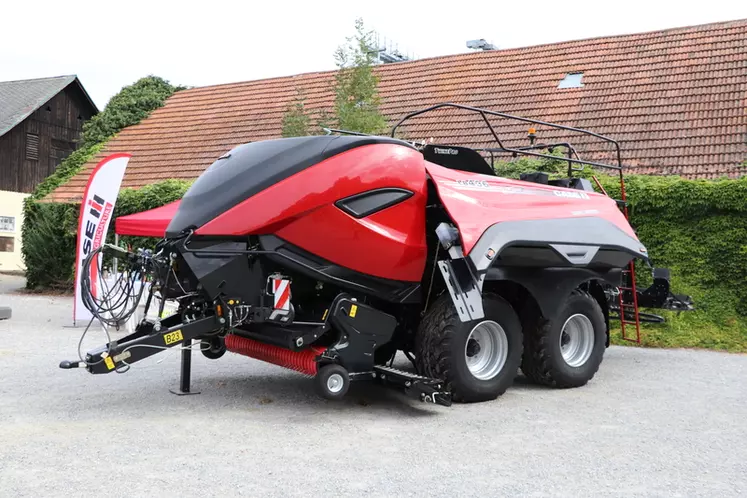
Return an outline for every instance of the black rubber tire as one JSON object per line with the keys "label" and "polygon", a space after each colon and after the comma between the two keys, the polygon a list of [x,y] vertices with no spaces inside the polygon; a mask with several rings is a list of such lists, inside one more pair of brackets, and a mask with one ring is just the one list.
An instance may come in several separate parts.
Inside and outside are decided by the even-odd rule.
{"label": "black rubber tire", "polygon": [[[525,376],[532,382],[557,388],[569,388],[583,386],[594,377],[602,361],[606,346],[606,324],[603,312],[598,302],[589,294],[580,290],[574,290],[563,305],[555,320],[551,322],[544,320],[529,325],[525,324],[524,335],[524,351],[521,368]],[[569,366],[562,356],[560,345],[560,335],[563,327],[570,316],[581,313],[588,317],[592,324],[594,333],[594,344],[590,356],[583,365],[576,367]]]}
{"label": "black rubber tire", "polygon": [[216,337],[204,338],[202,339],[200,345],[200,350],[205,357],[213,360],[218,359],[224,355],[226,351],[225,343],[223,338],[215,336]]}
{"label": "black rubber tire", "polygon": [[[338,400],[344,397],[348,391],[350,386],[350,380],[347,370],[343,367],[337,364],[328,364],[319,369],[314,379],[316,391],[323,398],[331,400]],[[337,374],[339,374],[342,378],[342,388],[338,391],[331,391],[328,387],[327,381],[331,376]]]}
{"label": "black rubber tire", "polygon": [[[486,318],[466,323],[461,322],[450,296],[445,293],[429,309],[421,322],[416,335],[415,350],[417,368],[420,374],[445,381],[454,401],[464,403],[477,402],[493,400],[504,393],[513,382],[521,361],[523,344],[520,320],[510,304],[497,295],[485,294],[482,299]],[[468,368],[464,353],[467,340],[473,328],[483,320],[492,320],[499,324],[504,331],[508,342],[508,354],[502,370],[491,379],[484,380],[474,377]]]}

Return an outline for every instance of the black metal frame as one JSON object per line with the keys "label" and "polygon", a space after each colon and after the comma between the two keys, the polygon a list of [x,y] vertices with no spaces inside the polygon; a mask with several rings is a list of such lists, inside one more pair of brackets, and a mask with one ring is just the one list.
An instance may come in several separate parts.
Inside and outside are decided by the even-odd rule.
{"label": "black metal frame", "polygon": [[[527,150],[538,149],[546,149],[552,152],[554,148],[565,147],[567,151],[567,160],[560,157],[550,156],[558,160],[564,160],[568,161],[568,176],[572,177],[572,171],[580,171],[584,168],[577,169],[572,166],[577,161],[569,160],[575,155],[578,161],[581,159],[576,150],[569,142],[557,142],[559,143],[545,144],[540,143],[524,147],[520,147],[516,150],[522,151],[521,153],[525,154]],[[501,148],[476,148],[478,149],[472,149],[479,153],[486,153],[490,154],[491,160],[491,167],[495,168],[495,158],[494,154],[500,152],[512,152],[515,158],[519,153]]]}
{"label": "black metal frame", "polygon": [[[129,335],[88,352],[85,359],[87,370],[93,374],[104,374],[119,369],[175,346],[188,347],[192,345],[192,340],[220,331],[224,325],[221,317],[215,316],[204,317],[191,322],[184,322],[181,314],[177,313],[164,319],[159,322],[158,328],[139,326],[138,330]],[[170,340],[173,334],[177,334],[178,339]]]}
{"label": "black metal frame", "polygon": [[[622,167],[621,150],[618,142],[610,137],[583,129],[509,114],[455,103],[441,103],[406,115],[392,127],[390,136],[394,138],[397,129],[407,121],[417,116],[443,108],[456,108],[480,114],[499,146],[495,148],[483,148],[474,150],[489,152],[503,152],[559,160],[558,156],[531,152],[531,149],[538,149],[556,146],[567,146],[569,150],[569,157],[562,160],[572,163],[587,165],[620,171],[622,178]],[[581,160],[572,146],[568,142],[548,145],[539,144],[526,147],[514,148],[504,146],[498,135],[488,119],[487,115],[495,116],[567,131],[575,132],[594,137],[611,144],[615,146],[617,165]],[[576,155],[577,159],[571,158],[571,151]]]}

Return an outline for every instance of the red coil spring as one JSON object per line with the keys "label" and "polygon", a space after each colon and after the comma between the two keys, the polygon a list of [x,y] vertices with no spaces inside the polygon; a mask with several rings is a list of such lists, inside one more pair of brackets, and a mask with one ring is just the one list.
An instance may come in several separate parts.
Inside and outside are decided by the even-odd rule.
{"label": "red coil spring", "polygon": [[316,357],[323,352],[314,348],[310,348],[299,351],[294,351],[273,345],[263,343],[233,334],[228,334],[225,339],[226,350],[300,372],[304,374],[314,376],[317,372],[317,366]]}

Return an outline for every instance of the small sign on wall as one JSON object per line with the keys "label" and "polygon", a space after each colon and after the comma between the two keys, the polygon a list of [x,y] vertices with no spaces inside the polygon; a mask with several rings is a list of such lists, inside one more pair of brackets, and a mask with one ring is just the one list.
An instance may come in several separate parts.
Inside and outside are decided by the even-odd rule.
{"label": "small sign on wall", "polygon": [[15,221],[15,217],[9,216],[0,216],[0,232],[16,232]]}

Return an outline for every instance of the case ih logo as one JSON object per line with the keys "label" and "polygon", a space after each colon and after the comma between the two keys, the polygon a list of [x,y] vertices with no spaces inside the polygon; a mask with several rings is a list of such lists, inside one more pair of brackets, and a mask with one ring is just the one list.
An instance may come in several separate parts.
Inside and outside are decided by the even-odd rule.
{"label": "case ih logo", "polygon": [[113,205],[94,193],[93,199],[90,199],[88,203],[89,208],[89,213],[95,219],[88,219],[84,230],[83,251],[87,257],[93,247],[100,247],[103,236],[103,229],[111,214]]}

